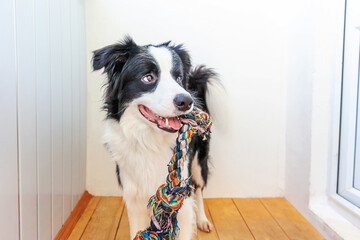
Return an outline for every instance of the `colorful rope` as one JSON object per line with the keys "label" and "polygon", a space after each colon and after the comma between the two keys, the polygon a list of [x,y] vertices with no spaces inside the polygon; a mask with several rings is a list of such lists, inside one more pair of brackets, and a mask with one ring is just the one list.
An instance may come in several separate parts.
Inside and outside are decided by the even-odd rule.
{"label": "colorful rope", "polygon": [[172,157],[168,166],[168,173],[166,183],[159,187],[155,195],[151,197],[148,204],[148,208],[152,207],[152,215],[150,225],[150,227],[144,231],[139,231],[133,240],[174,240],[180,230],[177,224],[177,214],[182,205],[184,200],[189,196],[190,191],[189,178],[184,179],[180,176],[183,169],[190,142],[194,134],[201,136],[205,141],[212,125],[212,121],[208,114],[195,107],[192,112],[181,117],[179,119],[183,125],[179,131],[179,134],[176,140],[176,146]]}

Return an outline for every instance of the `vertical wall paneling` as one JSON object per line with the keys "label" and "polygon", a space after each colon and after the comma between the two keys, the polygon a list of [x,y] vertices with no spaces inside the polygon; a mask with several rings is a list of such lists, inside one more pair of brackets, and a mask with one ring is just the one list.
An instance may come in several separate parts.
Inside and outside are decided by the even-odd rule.
{"label": "vertical wall paneling", "polygon": [[62,47],[61,24],[62,24],[61,17],[61,0],[52,0],[50,3],[50,25],[51,65],[51,103],[52,117],[51,121],[52,129],[52,228],[53,230],[52,234],[54,238],[62,226],[63,218],[63,181],[62,177],[63,171],[63,147],[62,142],[63,138],[62,133],[63,135],[63,117],[62,113],[63,109],[62,102],[63,93],[62,88],[63,87],[62,80]]}
{"label": "vertical wall paneling", "polygon": [[0,59],[0,70],[2,74],[2,81],[0,89],[0,112],[4,113],[0,119],[0,187],[1,191],[0,195],[1,199],[0,209],[0,213],[7,213],[5,214],[0,214],[0,239],[16,239],[19,237],[18,186],[18,168],[17,164],[18,160],[17,149],[17,87],[15,37],[14,25],[14,6],[12,0],[7,0],[2,2],[0,10],[0,30],[2,34],[0,47],[0,51],[2,55]]}
{"label": "vertical wall paneling", "polygon": [[70,8],[70,0],[65,0],[61,7],[62,25],[61,29],[62,41],[62,67],[63,99],[63,145],[63,215],[65,219],[70,215],[72,207],[72,95],[71,68],[72,64],[71,53]]}
{"label": "vertical wall paneling", "polygon": [[20,239],[37,239],[37,156],[36,109],[36,90],[35,67],[35,49],[34,0],[16,0],[16,40],[18,75],[18,136],[19,166],[20,212]]}
{"label": "vertical wall paneling", "polygon": [[86,37],[85,30],[85,10],[84,6],[85,0],[80,0],[79,12],[78,17],[79,15],[79,25],[80,29],[79,30],[80,37],[79,38],[80,60],[80,86],[81,100],[80,104],[81,108],[80,109],[81,113],[80,124],[81,122],[80,129],[81,127],[80,135],[81,143],[80,141],[81,157],[81,162],[80,166],[81,174],[80,173],[81,179],[81,184],[80,188],[85,190],[86,180],[86,139],[87,119],[86,108],[87,110],[86,101],[87,95],[86,72],[86,42],[85,35]]}
{"label": "vertical wall paneling", "polygon": [[38,239],[43,240],[52,239],[52,179],[52,145],[51,112],[51,84],[50,45],[49,0],[35,0],[35,37],[36,42],[35,47],[35,67],[37,102],[37,149],[38,185],[38,213]]}
{"label": "vertical wall paneling", "polygon": [[79,0],[71,1],[70,9],[71,29],[71,42],[72,64],[71,68],[72,88],[72,147],[72,194],[73,198],[72,203],[73,207],[79,199],[80,195],[80,179],[79,175],[80,167],[80,152],[79,148],[80,146],[79,142],[80,134],[79,128],[80,124],[79,107],[80,109],[79,102],[80,99],[79,94],[79,78],[80,80],[79,71],[79,63],[80,59],[79,54],[78,40],[79,34],[77,10]]}
{"label": "vertical wall paneling", "polygon": [[0,239],[41,240],[53,239],[58,232],[85,190],[86,112],[86,94],[84,20],[84,0],[5,0],[0,7],[0,30],[2,34],[0,42],[2,81],[0,91],[0,153]]}

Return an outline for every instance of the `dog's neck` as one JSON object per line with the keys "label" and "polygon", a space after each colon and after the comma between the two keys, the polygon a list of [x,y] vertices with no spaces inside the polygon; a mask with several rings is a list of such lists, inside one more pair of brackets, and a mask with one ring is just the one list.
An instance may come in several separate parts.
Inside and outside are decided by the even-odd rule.
{"label": "dog's neck", "polygon": [[[158,186],[165,180],[167,173],[167,165],[171,158],[176,142],[177,133],[169,133],[160,129],[154,124],[145,119],[139,112],[137,106],[133,107],[129,106],[125,111],[119,121],[112,119],[105,120],[105,131],[104,140],[112,159],[118,163],[120,167],[121,175],[123,177],[124,189],[130,186],[131,190],[127,189],[126,192],[135,196],[141,194],[148,197],[151,196]],[[135,183],[137,188],[132,187]],[[131,193],[135,189],[136,193]]]}

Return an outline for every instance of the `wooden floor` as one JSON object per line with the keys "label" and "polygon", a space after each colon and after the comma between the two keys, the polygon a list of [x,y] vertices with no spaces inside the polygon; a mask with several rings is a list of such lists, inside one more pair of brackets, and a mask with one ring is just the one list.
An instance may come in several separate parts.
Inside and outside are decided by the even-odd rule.
{"label": "wooden floor", "polygon": [[[224,240],[239,239],[255,239],[259,240],[272,239],[276,240],[289,239],[305,239],[311,240],[324,239],[299,213],[295,208],[290,205],[288,201],[282,198],[264,198],[260,199],[205,199],[206,213],[209,219],[214,225],[212,233],[205,233],[199,231],[195,239],[200,240],[206,239],[211,240],[219,239]],[[73,223],[74,227],[68,239],[74,240],[83,239],[98,240],[117,239],[126,240],[130,239],[129,232],[129,225],[126,208],[121,198],[115,197],[92,197],[76,223]]]}

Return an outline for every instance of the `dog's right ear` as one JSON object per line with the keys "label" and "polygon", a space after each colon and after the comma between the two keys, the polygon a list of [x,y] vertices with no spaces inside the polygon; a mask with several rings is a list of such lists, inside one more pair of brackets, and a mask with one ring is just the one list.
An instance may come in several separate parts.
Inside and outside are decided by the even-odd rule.
{"label": "dog's right ear", "polygon": [[136,52],[137,46],[135,42],[128,35],[123,41],[116,44],[110,45],[100,49],[93,52],[93,69],[98,70],[104,68],[104,72],[108,73],[108,76],[112,76],[116,72],[121,72],[122,69],[129,57]]}

